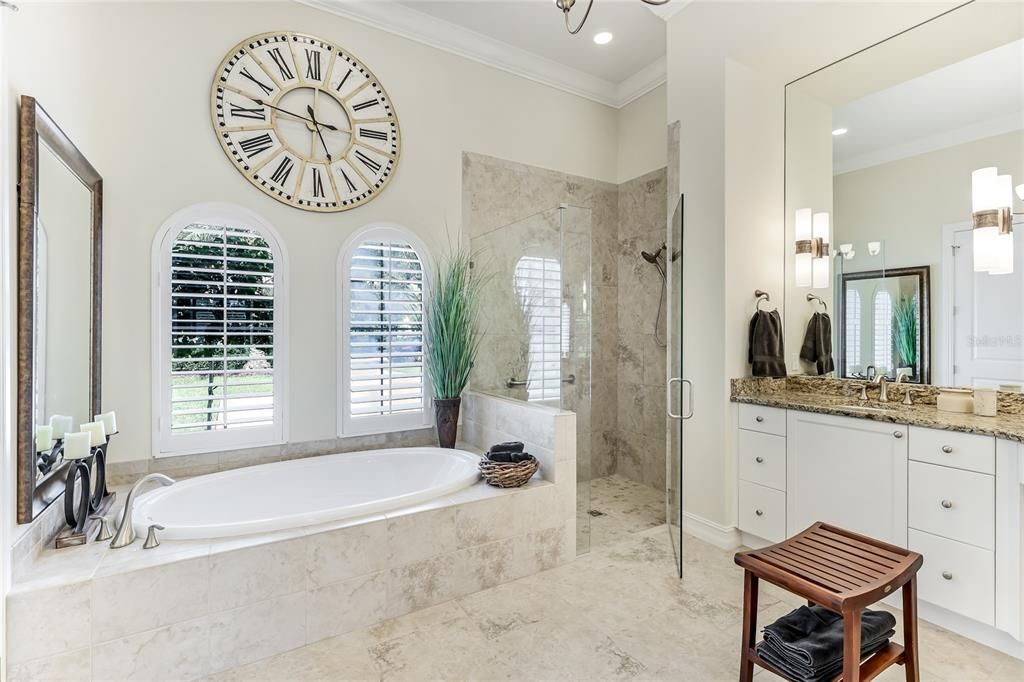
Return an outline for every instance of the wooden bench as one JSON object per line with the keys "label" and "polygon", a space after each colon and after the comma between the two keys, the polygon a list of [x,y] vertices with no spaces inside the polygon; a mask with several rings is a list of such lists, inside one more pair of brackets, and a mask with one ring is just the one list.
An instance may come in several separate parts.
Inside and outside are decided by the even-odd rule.
{"label": "wooden bench", "polygon": [[[872,679],[893,664],[904,665],[907,681],[919,681],[916,574],[924,560],[920,554],[833,526],[818,522],[794,537],[762,549],[736,553],[735,562],[745,570],[740,681],[751,682],[755,663],[786,679],[785,673],[759,657],[756,651],[758,583],[760,578],[805,599],[842,615],[844,627],[844,658],[841,679],[845,682],[860,682]],[[861,612],[866,608],[902,587],[904,645],[890,643],[861,664]]]}

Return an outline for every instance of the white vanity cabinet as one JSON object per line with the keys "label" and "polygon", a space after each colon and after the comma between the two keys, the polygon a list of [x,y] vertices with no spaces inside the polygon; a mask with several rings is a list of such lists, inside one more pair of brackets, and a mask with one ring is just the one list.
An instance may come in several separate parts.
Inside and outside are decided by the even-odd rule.
{"label": "white vanity cabinet", "polygon": [[771,542],[778,542],[786,538],[786,444],[787,410],[750,405],[740,405],[738,412],[738,525],[745,532]]}
{"label": "white vanity cabinet", "polygon": [[789,410],[787,423],[787,536],[792,536],[820,520],[900,546],[906,546],[907,537],[908,451],[907,427],[868,420]]}

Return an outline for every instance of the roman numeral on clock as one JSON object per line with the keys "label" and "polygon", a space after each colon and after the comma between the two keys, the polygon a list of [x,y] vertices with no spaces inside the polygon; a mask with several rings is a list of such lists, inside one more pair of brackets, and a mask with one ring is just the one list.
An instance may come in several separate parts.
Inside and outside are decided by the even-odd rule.
{"label": "roman numeral on clock", "polygon": [[359,130],[359,136],[364,138],[385,141],[389,138],[387,133],[371,129],[361,128]]}
{"label": "roman numeral on clock", "polygon": [[345,75],[338,83],[335,89],[338,92],[340,92],[345,83],[352,73],[352,69],[349,70]]}
{"label": "roman numeral on clock", "polygon": [[378,99],[371,99],[355,105],[353,107],[353,111],[359,111],[372,107],[378,104]]}
{"label": "roman numeral on clock", "polygon": [[262,120],[266,120],[265,110],[261,107],[249,108],[234,104],[230,104],[230,114],[232,117]]}
{"label": "roman numeral on clock", "polygon": [[369,169],[376,173],[380,172],[382,165],[370,157],[365,154],[360,150],[356,150],[355,157]]}
{"label": "roman numeral on clock", "polygon": [[273,86],[265,84],[250,73],[247,68],[243,67],[240,73],[244,78],[246,78],[255,84],[267,95],[271,94],[273,91]]}
{"label": "roman numeral on clock", "polygon": [[279,185],[283,185],[287,180],[294,166],[294,163],[291,158],[286,156],[284,157],[271,176],[271,181]]}
{"label": "roman numeral on clock", "polygon": [[318,50],[304,49],[306,57],[306,78],[313,80],[321,80],[321,54]]}
{"label": "roman numeral on clock", "polygon": [[294,74],[291,70],[286,60],[282,55],[279,47],[275,47],[269,51],[270,56],[279,70],[282,78],[286,80],[294,79]]}
{"label": "roman numeral on clock", "polygon": [[324,190],[323,179],[318,168],[312,168],[312,190],[314,198],[323,198],[326,196]]}
{"label": "roman numeral on clock", "polygon": [[241,140],[239,145],[248,158],[252,158],[274,146],[273,139],[269,133],[263,133],[263,134]]}
{"label": "roman numeral on clock", "polygon": [[346,184],[349,193],[355,192],[357,189],[356,185],[354,184],[342,167],[338,169],[342,176]]}

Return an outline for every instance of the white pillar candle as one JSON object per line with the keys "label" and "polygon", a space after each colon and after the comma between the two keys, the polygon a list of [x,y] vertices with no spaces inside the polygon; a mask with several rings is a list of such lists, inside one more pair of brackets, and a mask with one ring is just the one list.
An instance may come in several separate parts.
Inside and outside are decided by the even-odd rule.
{"label": "white pillar candle", "polygon": [[64,433],[64,447],[63,451],[65,460],[73,460],[84,459],[90,456],[90,448],[91,434],[84,432]]}
{"label": "white pillar candle", "polygon": [[106,442],[106,432],[102,421],[90,422],[81,425],[80,430],[90,435],[90,447],[96,447],[102,445]]}
{"label": "white pillar candle", "polygon": [[63,438],[65,433],[72,431],[73,427],[73,419],[69,416],[55,414],[50,418],[49,423],[52,429],[52,438]]}
{"label": "white pillar candle", "polygon": [[101,414],[94,415],[94,421],[101,422],[103,423],[106,435],[110,435],[118,432],[116,418],[116,413],[113,411]]}
{"label": "white pillar candle", "polygon": [[36,448],[37,452],[49,451],[53,445],[53,430],[51,426],[47,425],[40,425],[36,427]]}

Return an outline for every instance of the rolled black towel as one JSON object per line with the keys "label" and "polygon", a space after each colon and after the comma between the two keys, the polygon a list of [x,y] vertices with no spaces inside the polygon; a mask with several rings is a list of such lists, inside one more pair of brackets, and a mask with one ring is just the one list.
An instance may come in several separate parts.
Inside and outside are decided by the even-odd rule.
{"label": "rolled black towel", "polygon": [[[843,623],[841,615],[823,607],[815,605],[808,607],[803,605],[764,628],[764,640],[785,657],[810,669],[820,669],[841,658],[843,654]],[[861,617],[861,643],[875,643],[896,626],[895,616],[884,611],[863,610]]]}
{"label": "rolled black towel", "polygon": [[507,453],[523,453],[524,449],[524,443],[520,442],[505,442],[494,445],[492,445],[488,452],[488,455],[492,454]]}
{"label": "rolled black towel", "polygon": [[489,452],[485,457],[491,461],[506,463],[520,463],[520,462],[533,460],[534,458],[531,454],[523,452]]}

